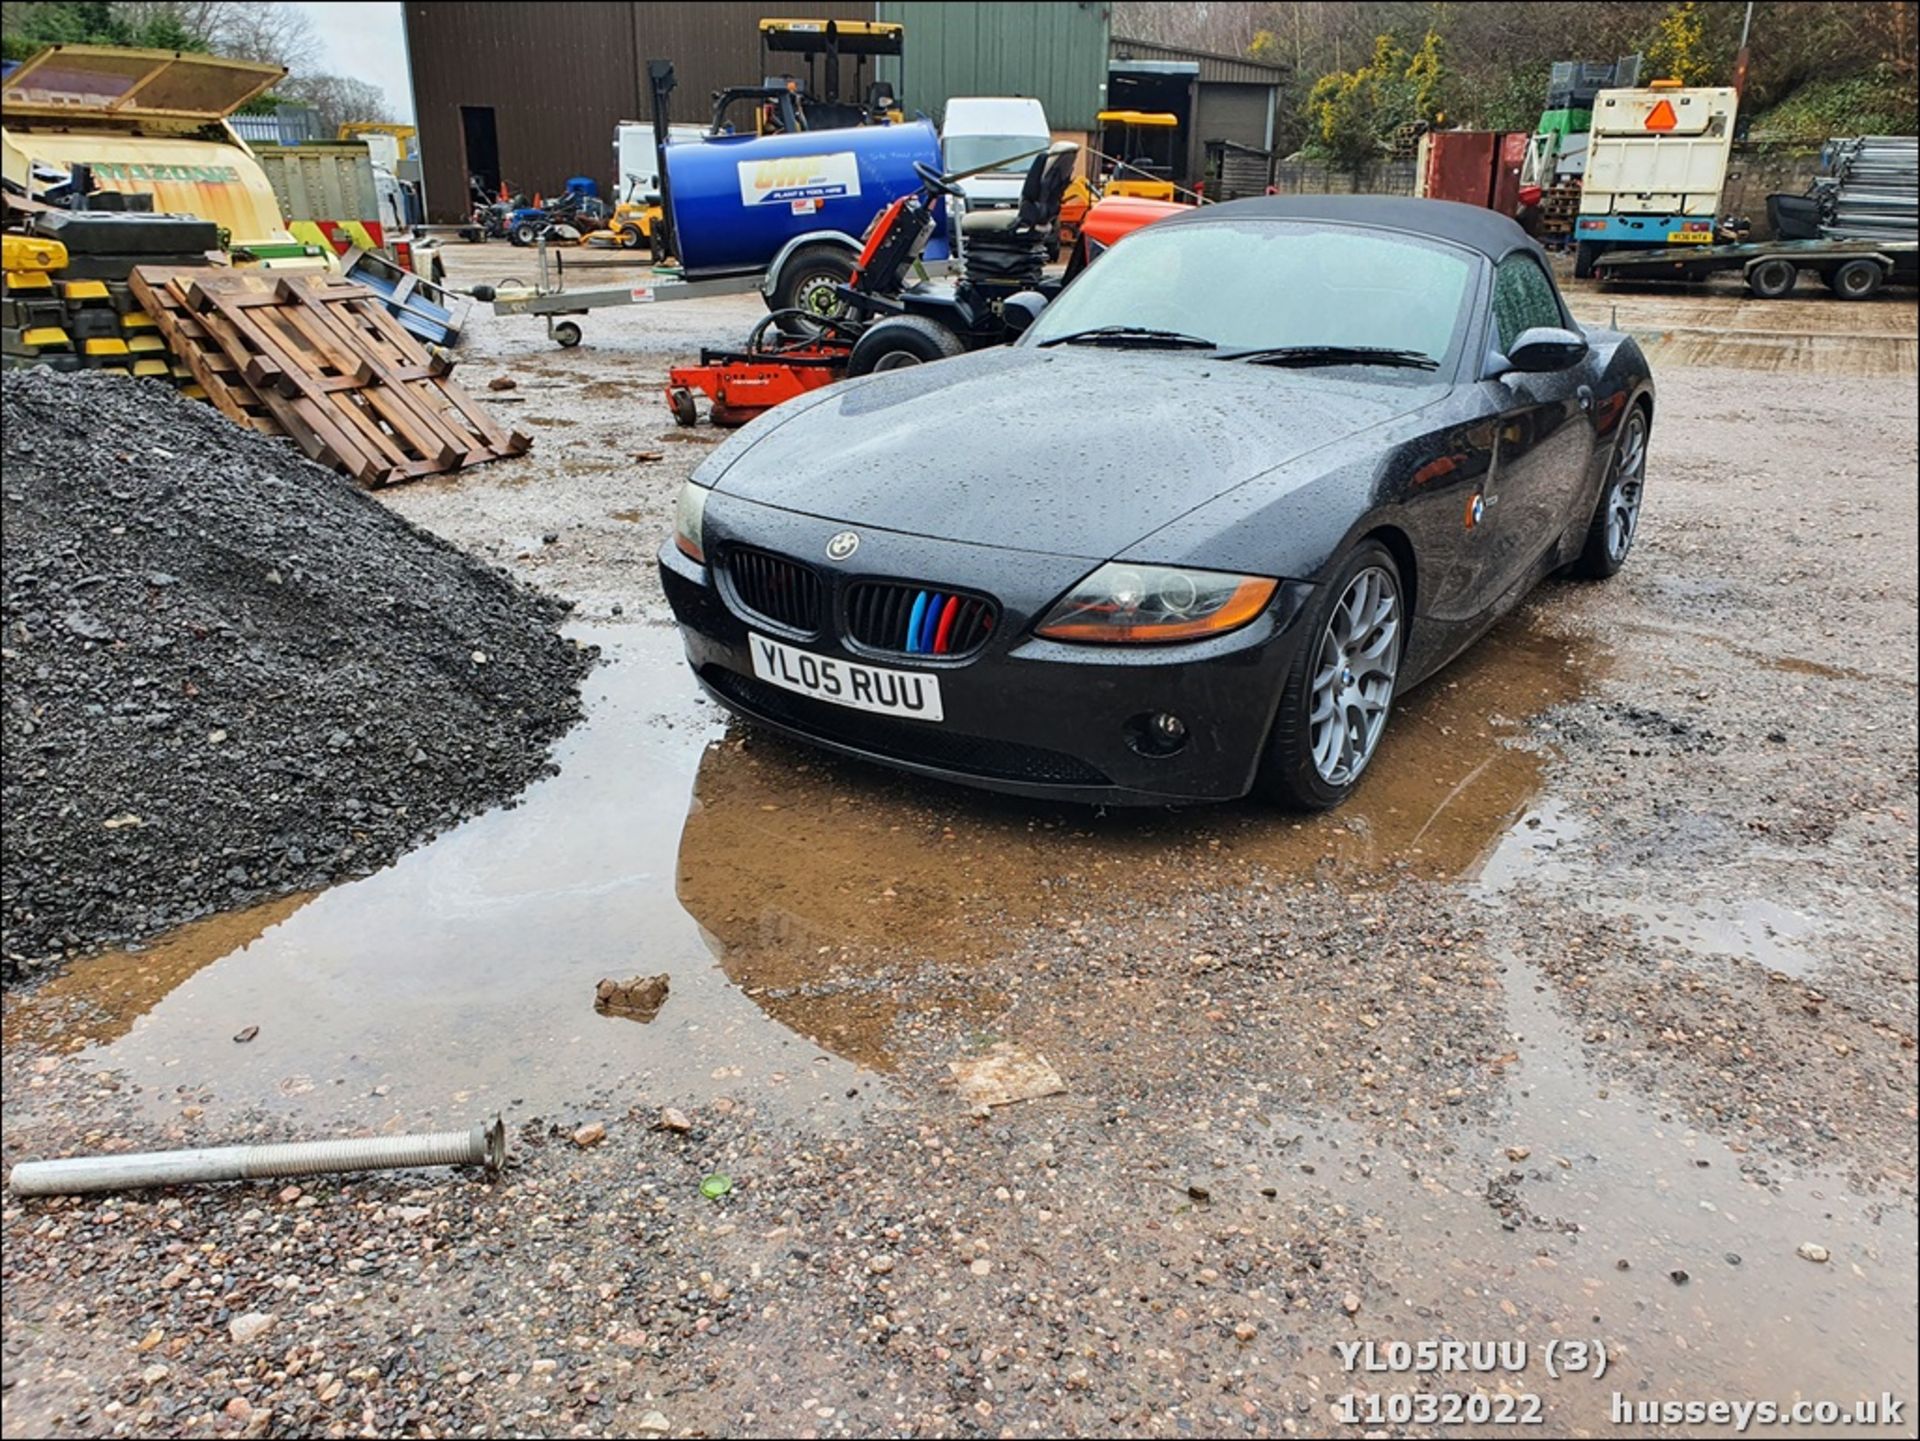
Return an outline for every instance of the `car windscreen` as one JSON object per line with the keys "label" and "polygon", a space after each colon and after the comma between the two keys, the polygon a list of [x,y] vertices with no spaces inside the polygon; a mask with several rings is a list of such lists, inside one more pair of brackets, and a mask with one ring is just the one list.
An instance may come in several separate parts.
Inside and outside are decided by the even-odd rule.
{"label": "car windscreen", "polygon": [[971,171],[991,166],[996,168],[988,173],[1018,173],[1024,175],[1032,162],[1033,152],[1046,150],[1052,141],[1045,135],[984,135],[963,134],[947,136],[943,142],[945,160],[949,173]]}
{"label": "car windscreen", "polygon": [[1149,225],[1125,238],[1096,260],[1046,308],[1027,333],[1025,344],[1040,344],[1108,327],[1147,328],[1203,338],[1230,352],[1293,347],[1360,347],[1412,352],[1442,363],[1453,353],[1472,289],[1475,259],[1457,247],[1417,237],[1357,227],[1259,220]]}

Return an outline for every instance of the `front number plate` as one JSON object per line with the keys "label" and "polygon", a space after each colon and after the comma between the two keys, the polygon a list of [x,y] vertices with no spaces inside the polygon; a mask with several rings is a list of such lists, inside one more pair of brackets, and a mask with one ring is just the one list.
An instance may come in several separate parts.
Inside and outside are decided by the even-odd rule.
{"label": "front number plate", "polygon": [[843,659],[820,656],[750,632],[749,643],[755,675],[762,681],[813,698],[864,711],[931,722],[944,720],[938,680],[934,675],[876,667]]}

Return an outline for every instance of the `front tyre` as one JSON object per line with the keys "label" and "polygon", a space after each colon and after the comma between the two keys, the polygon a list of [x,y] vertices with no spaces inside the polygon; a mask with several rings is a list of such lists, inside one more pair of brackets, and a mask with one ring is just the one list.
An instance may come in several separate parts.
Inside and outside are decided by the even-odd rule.
{"label": "front tyre", "polygon": [[1378,541],[1368,540],[1346,555],[1302,619],[1302,644],[1290,667],[1256,789],[1263,797],[1293,810],[1320,811],[1335,807],[1351,793],[1376,752],[1391,710],[1406,625],[1401,574],[1392,554]]}
{"label": "front tyre", "polygon": [[1584,547],[1573,567],[1575,575],[1590,579],[1605,579],[1617,573],[1627,559],[1636,535],[1642,506],[1650,422],[1645,407],[1636,405],[1629,413],[1614,448],[1607,477],[1589,525]]}
{"label": "front tyre", "polygon": [[857,376],[948,359],[963,353],[965,345],[945,326],[924,317],[902,316],[879,321],[863,331],[853,345],[848,361],[847,374]]}

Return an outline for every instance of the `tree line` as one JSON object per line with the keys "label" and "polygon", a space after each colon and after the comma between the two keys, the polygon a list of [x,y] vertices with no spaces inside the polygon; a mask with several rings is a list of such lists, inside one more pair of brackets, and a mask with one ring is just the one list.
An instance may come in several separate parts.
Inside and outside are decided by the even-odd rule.
{"label": "tree line", "polygon": [[98,44],[194,52],[285,66],[291,73],[248,110],[269,110],[287,102],[315,108],[326,135],[346,121],[389,121],[394,115],[382,88],[360,79],[317,71],[309,62],[319,46],[311,22],[298,6],[279,3],[251,3],[247,0],[10,0],[1,10],[0,35],[6,59],[23,59],[48,43]]}

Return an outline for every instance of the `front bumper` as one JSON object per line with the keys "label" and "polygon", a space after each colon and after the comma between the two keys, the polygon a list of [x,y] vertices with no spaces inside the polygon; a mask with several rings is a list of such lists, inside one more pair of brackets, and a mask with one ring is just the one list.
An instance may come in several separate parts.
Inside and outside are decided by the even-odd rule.
{"label": "front bumper", "polygon": [[[856,559],[843,567],[824,560],[826,543],[844,524],[715,495],[706,508],[708,557],[721,557],[731,539],[808,562],[827,586],[829,615],[837,615],[837,589],[853,580],[879,578],[969,587],[994,594],[1002,606],[1001,624],[982,650],[961,660],[875,654],[852,645],[832,622],[806,639],[736,612],[711,566],[698,565],[668,541],[658,557],[663,587],[683,631],[688,659],[703,688],[730,711],[828,749],[919,775],[1025,796],[1100,804],[1159,804],[1233,799],[1252,787],[1297,637],[1297,619],[1311,587],[1286,584],[1262,617],[1230,635],[1202,642],[1129,648],[1063,644],[1033,637],[1032,621],[1095,562],[863,530]],[[858,662],[938,673],[946,718],[936,724],[874,715],[776,688],[756,678],[748,648],[750,631]],[[1143,754],[1129,737],[1129,721],[1154,712],[1172,712],[1187,726],[1186,744],[1172,755]]]}

